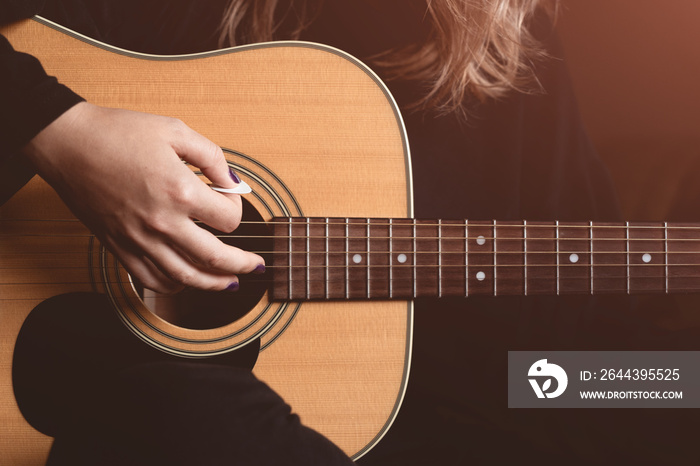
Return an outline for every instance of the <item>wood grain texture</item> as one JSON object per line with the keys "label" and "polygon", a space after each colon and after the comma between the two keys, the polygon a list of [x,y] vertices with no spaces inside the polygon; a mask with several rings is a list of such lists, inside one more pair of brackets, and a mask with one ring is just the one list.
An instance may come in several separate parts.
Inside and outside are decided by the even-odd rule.
{"label": "wood grain texture", "polygon": [[[287,44],[280,47],[239,48],[220,54],[172,59],[113,53],[30,20],[2,30],[17,49],[36,55],[50,73],[95,104],[177,117],[221,146],[244,153],[257,162],[235,159],[243,177],[258,194],[248,198],[266,219],[286,214],[287,206],[297,206],[305,215],[347,217],[352,216],[411,217],[408,156],[403,127],[392,103],[372,75],[341,54],[307,45]],[[307,424],[325,434],[351,455],[361,454],[376,441],[393,418],[403,395],[409,365],[411,306],[407,302],[303,304],[294,318],[285,314],[262,339],[264,346],[255,372],[282,395]],[[15,271],[0,271],[0,282],[13,285],[1,285],[0,388],[0,463],[11,465],[42,464],[50,441],[24,423],[11,395],[10,366],[14,336],[26,314],[42,299],[66,291],[90,289],[88,268],[72,268],[71,284],[65,284],[67,274],[59,269],[66,257],[47,255],[41,279],[18,280]],[[73,218],[52,191],[39,179],[35,179],[0,210],[0,218]],[[86,252],[83,257],[69,259],[87,264],[87,246],[85,238],[63,239],[60,248]],[[1,237],[0,254],[33,246],[18,237]],[[221,330],[195,331],[182,329],[185,334],[215,334]],[[39,223],[20,228],[47,228]]]}

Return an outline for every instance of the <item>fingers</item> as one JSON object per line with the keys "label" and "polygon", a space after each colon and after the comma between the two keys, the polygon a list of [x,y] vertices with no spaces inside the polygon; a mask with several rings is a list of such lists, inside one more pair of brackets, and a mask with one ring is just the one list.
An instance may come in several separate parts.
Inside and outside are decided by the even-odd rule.
{"label": "fingers", "polygon": [[189,223],[183,230],[189,241],[174,245],[199,268],[214,273],[224,273],[237,274],[264,271],[264,259],[258,255],[223,243],[211,233],[197,226],[193,223]]}
{"label": "fingers", "polygon": [[146,288],[164,294],[171,294],[182,290],[185,286],[172,280],[157,268],[150,259],[141,255],[134,254],[112,243],[109,248],[119,259],[121,263],[131,276],[135,278]]}
{"label": "fingers", "polygon": [[[227,289],[237,282],[236,274],[249,272],[263,262],[262,258],[226,245],[195,225],[192,220],[196,218],[221,231],[232,232],[241,221],[241,197],[235,194],[227,195],[214,192],[180,162],[180,158],[198,167],[211,182],[223,188],[235,188],[239,182],[231,176],[223,151],[219,147],[178,120],[123,110],[108,109],[84,104],[74,107],[81,112],[74,118],[59,118],[25,151],[39,171],[56,190],[71,208],[104,242],[132,275],[150,289],[162,292],[174,292],[183,285],[207,289]],[[115,165],[123,168],[115,172]]]}
{"label": "fingers", "polygon": [[222,290],[237,291],[239,281],[236,274],[253,272],[260,273],[264,272],[264,260],[255,254],[225,244],[209,232],[197,226],[192,221],[187,221],[182,225],[177,225],[178,234],[173,238],[145,239],[142,249],[147,256],[135,254],[115,246],[114,251],[129,272],[140,280],[145,287],[158,292],[169,294],[181,290],[183,286],[207,290]]}
{"label": "fingers", "polygon": [[[179,128],[178,137],[173,143],[173,147],[178,156],[200,169],[205,176],[215,185],[224,188],[233,188],[242,182],[230,168],[220,147],[182,123],[178,121]],[[220,231],[231,232],[237,228],[240,222],[241,208],[241,200],[239,195],[233,194],[223,195],[202,185],[197,187],[194,199],[189,199],[191,207],[190,212],[191,216]]]}
{"label": "fingers", "polygon": [[229,233],[234,231],[240,224],[242,212],[242,201],[240,195],[236,194],[223,194],[212,190],[202,183],[200,187],[197,198],[192,207],[189,215],[193,218],[202,221],[207,225],[220,231]]}
{"label": "fingers", "polygon": [[230,170],[223,152],[219,146],[190,128],[183,123],[179,122],[181,126],[177,132],[178,137],[173,143],[173,148],[180,157],[200,169],[205,176],[215,185],[225,188],[233,188],[241,181]]}
{"label": "fingers", "polygon": [[[157,248],[151,248],[151,257],[162,273],[173,281],[190,287],[213,290],[237,289],[238,281],[236,274],[264,271],[264,260],[258,255],[224,244],[211,233],[200,228],[188,219],[177,226],[178,236],[171,236],[170,244],[162,243]],[[180,122],[176,138],[171,145],[180,158],[199,168],[212,183],[223,188],[233,188],[241,181],[229,168],[221,148],[206,138]],[[214,191],[202,183],[198,183],[193,196],[189,201],[191,218],[200,220],[211,227],[224,232],[233,232],[241,222],[242,203],[240,196],[236,194],[222,194]]]}
{"label": "fingers", "polygon": [[171,279],[174,282],[189,287],[205,290],[223,290],[228,289],[234,291],[238,289],[238,278],[233,274],[216,274],[211,271],[196,267],[194,263],[181,255],[172,249],[159,244],[152,252],[154,253],[154,260],[164,275]]}
{"label": "fingers", "polygon": [[[241,222],[242,202],[239,194],[225,195],[214,191],[190,173],[188,177],[182,172],[179,181],[174,183],[177,209],[170,212],[169,219],[160,219],[160,227],[151,232],[149,240],[140,245],[144,255],[121,255],[128,270],[133,269],[145,285],[154,291],[170,293],[178,290],[183,286],[209,290],[238,290],[238,274],[251,272],[264,263],[263,259],[256,255],[222,243],[212,234],[196,225],[191,219],[197,219],[220,231],[233,232]],[[230,170],[223,152],[219,146],[178,120],[172,120],[170,146],[180,158],[199,168],[212,183],[223,188],[234,188],[240,181]],[[178,217],[177,210],[185,214]],[[264,266],[256,270],[264,270]]]}
{"label": "fingers", "polygon": [[178,251],[161,244],[150,250],[152,257],[139,256],[115,247],[114,253],[119,257],[122,264],[129,273],[138,280],[144,287],[162,294],[171,294],[180,291],[185,287],[189,287],[206,290],[220,290],[237,291],[239,286],[238,277],[234,274],[205,270],[196,266],[194,262],[187,259]]}

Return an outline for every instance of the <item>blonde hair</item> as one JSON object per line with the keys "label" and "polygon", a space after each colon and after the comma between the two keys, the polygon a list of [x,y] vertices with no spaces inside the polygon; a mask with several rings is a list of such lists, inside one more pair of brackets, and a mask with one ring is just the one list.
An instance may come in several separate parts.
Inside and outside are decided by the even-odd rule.
{"label": "blonde hair", "polygon": [[[385,80],[404,79],[420,81],[426,85],[425,92],[409,106],[414,109],[431,109],[441,114],[455,112],[465,113],[465,103],[474,98],[481,101],[502,96],[511,90],[528,91],[538,89],[533,69],[533,60],[543,54],[541,49],[526,27],[528,20],[544,0],[426,0],[426,18],[431,21],[432,27],[427,41],[399,50],[388,50],[374,57],[365,57],[369,64],[381,71]],[[291,20],[296,26],[284,39],[297,39],[305,28],[313,19],[313,13],[305,0],[292,1],[285,11],[278,11],[278,0],[231,0],[224,15],[220,36],[220,45],[231,45],[280,39],[278,32],[282,22]]]}

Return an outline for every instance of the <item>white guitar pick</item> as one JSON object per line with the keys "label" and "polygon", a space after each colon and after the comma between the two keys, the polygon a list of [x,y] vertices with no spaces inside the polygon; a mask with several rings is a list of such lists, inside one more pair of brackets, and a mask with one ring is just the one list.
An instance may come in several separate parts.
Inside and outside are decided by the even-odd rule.
{"label": "white guitar pick", "polygon": [[247,194],[253,191],[251,188],[246,182],[242,181],[234,188],[223,188],[211,185],[210,187],[214,190],[218,192],[224,193],[241,194]]}

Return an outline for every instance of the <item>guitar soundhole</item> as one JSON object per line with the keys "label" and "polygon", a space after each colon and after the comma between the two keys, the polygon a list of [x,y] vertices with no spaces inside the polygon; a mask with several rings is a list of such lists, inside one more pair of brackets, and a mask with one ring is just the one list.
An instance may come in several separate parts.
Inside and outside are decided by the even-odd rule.
{"label": "guitar soundhole", "polygon": [[[136,285],[138,294],[149,309],[163,319],[179,327],[194,329],[207,329],[218,328],[236,321],[248,313],[262,298],[269,286],[271,274],[254,274],[239,274],[240,286],[238,292],[210,292],[191,289],[184,290],[174,295],[162,295]],[[233,246],[258,253],[265,258],[267,264],[271,264],[269,254],[272,249],[271,234],[263,219],[257,211],[247,200],[243,199],[243,213],[241,225],[231,236],[205,226],[202,227],[221,237],[222,241]]]}

